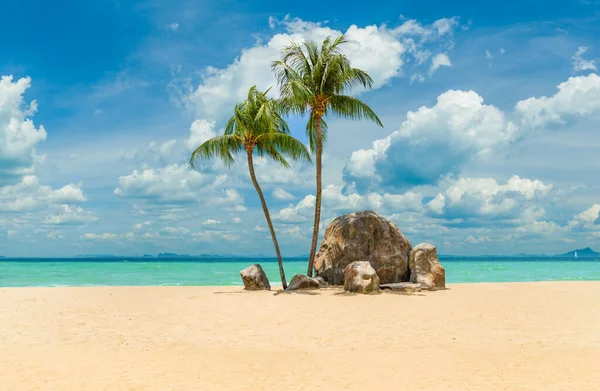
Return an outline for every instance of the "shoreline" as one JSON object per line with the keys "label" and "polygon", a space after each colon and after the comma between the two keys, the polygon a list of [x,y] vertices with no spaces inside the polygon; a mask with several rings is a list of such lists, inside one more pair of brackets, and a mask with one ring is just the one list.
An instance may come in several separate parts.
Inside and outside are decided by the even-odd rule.
{"label": "shoreline", "polygon": [[[243,283],[240,282],[239,285],[46,285],[24,286],[0,286],[0,291],[4,289],[51,289],[74,288],[78,289],[99,288],[188,288],[195,288],[208,289],[215,288],[234,289],[239,288],[239,290],[246,292],[252,292],[243,290]],[[485,281],[450,283],[446,283],[446,290],[450,290],[452,286],[488,285],[519,284],[533,284],[556,283],[600,283],[600,280],[539,280],[537,281],[500,281],[496,282]],[[280,291],[282,286],[281,282],[270,282],[271,288],[277,288],[265,292],[271,292]],[[320,290],[343,288],[343,285],[333,285],[326,288],[321,288]],[[383,292],[389,291],[387,290],[380,290]],[[425,290],[424,292],[429,292]]]}
{"label": "shoreline", "polygon": [[4,370],[0,391],[76,389],[95,390],[279,390],[283,388],[298,390],[357,390],[398,387],[422,390],[492,391],[499,390],[595,390],[600,379],[595,363],[600,354],[600,295],[600,281],[545,281],[536,282],[448,284],[448,289],[434,292],[400,293],[385,292],[373,295],[345,295],[339,287],[320,290],[282,294],[280,290],[246,292],[239,286],[192,286],[14,287],[0,288],[0,365]]}

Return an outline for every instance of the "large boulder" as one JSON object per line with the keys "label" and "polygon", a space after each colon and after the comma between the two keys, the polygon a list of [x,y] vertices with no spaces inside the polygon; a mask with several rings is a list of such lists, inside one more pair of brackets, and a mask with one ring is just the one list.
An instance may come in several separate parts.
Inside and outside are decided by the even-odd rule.
{"label": "large boulder", "polygon": [[295,274],[291,280],[286,290],[290,291],[293,290],[318,289],[321,287],[321,283],[318,279],[312,278],[302,274]]}
{"label": "large boulder", "polygon": [[315,259],[314,266],[316,275],[324,278],[329,284],[340,285],[344,283],[344,269],[354,261],[368,261],[376,271],[381,283],[395,283],[409,280],[408,256],[411,249],[411,244],[394,223],[389,221],[372,211],[361,211],[342,216],[335,219],[326,230],[325,235]]}
{"label": "large boulder", "polygon": [[380,280],[375,270],[368,261],[356,261],[346,266],[344,273],[344,290],[350,292],[366,294],[379,290],[379,284]]}
{"label": "large boulder", "polygon": [[254,264],[249,266],[240,272],[241,277],[243,281],[245,290],[270,290],[271,288],[269,281],[262,267],[258,264]]}
{"label": "large boulder", "polygon": [[415,283],[419,283],[424,289],[435,290],[445,289],[445,270],[438,260],[436,247],[427,243],[423,243],[416,246],[411,250],[409,258],[409,266],[411,273],[410,282]]}

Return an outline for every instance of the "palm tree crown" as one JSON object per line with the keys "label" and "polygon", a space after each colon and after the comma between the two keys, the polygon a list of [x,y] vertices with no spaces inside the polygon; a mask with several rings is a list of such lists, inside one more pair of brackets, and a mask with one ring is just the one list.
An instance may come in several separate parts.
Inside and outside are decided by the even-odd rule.
{"label": "palm tree crown", "polygon": [[255,149],[259,156],[267,156],[289,169],[289,164],[283,155],[287,155],[294,160],[298,159],[310,161],[310,156],[304,145],[298,140],[291,136],[287,122],[282,118],[274,100],[266,97],[267,92],[259,92],[254,85],[249,91],[247,100],[235,106],[234,114],[226,124],[224,135],[215,137],[203,143],[192,154],[189,164],[193,167],[197,158],[220,158],[229,168],[235,161],[233,156],[243,150],[253,152]]}
{"label": "palm tree crown", "polygon": [[[344,94],[348,90],[357,86],[372,88],[373,79],[365,72],[356,68],[352,68],[348,59],[340,50],[340,46],[348,41],[343,34],[334,41],[330,36],[324,40],[320,50],[315,42],[292,43],[284,49],[281,60],[272,62],[272,68],[276,75],[281,95],[279,102],[284,113],[292,113],[303,115],[309,112],[310,116],[307,125],[307,133],[312,151],[316,149],[316,119],[321,118],[331,112],[343,118],[372,120],[380,126],[384,126],[370,107],[358,99]],[[326,139],[327,124],[321,119],[321,124],[323,128],[323,139]]]}

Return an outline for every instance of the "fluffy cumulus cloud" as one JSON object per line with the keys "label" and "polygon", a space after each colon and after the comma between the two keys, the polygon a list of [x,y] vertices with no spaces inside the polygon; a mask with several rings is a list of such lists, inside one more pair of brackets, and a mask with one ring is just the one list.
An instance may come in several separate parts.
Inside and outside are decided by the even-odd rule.
{"label": "fluffy cumulus cloud", "polygon": [[345,167],[346,182],[355,182],[359,185],[381,185],[390,187],[405,188],[417,185],[435,184],[444,174],[460,172],[463,165],[479,157],[483,157],[496,148],[506,145],[514,139],[518,129],[516,125],[506,119],[504,113],[494,106],[484,104],[483,98],[474,91],[459,91],[451,90],[440,95],[433,107],[422,107],[415,111],[409,113],[399,129],[385,138],[373,142],[372,148],[354,151]]}
{"label": "fluffy cumulus cloud", "polygon": [[133,198],[151,200],[156,203],[171,204],[191,203],[197,201],[199,197],[199,191],[206,185],[210,183],[210,178],[196,171],[192,170],[186,165],[171,164],[162,168],[156,169],[135,170],[132,174],[119,177],[119,186],[115,189],[114,194],[121,197]]}
{"label": "fluffy cumulus cloud", "polygon": [[215,121],[199,120],[195,120],[190,127],[190,132],[189,137],[185,140],[185,144],[187,148],[190,152],[195,150],[201,144],[217,135],[215,131]]}
{"label": "fluffy cumulus cloud", "polygon": [[518,102],[514,110],[520,115],[523,126],[535,128],[564,125],[580,117],[597,117],[600,113],[600,76],[594,73],[585,76],[571,77],[566,81],[558,85],[558,92],[552,96],[548,97],[534,97],[524,100]]}
{"label": "fluffy cumulus cloud", "polygon": [[31,118],[38,109],[35,100],[27,105],[24,101],[24,94],[31,84],[30,78],[23,78],[16,81],[10,76],[3,76],[0,80],[0,211],[5,218],[0,220],[0,224],[10,226],[14,237],[19,232],[28,232],[24,237],[34,241],[38,238],[57,240],[63,239],[62,229],[78,226],[97,221],[99,217],[79,206],[87,201],[81,183],[71,183],[56,189],[42,183],[35,172],[35,167],[43,163],[44,159],[36,154],[37,145],[46,139],[47,134],[43,126],[36,127]]}
{"label": "fluffy cumulus cloud", "polygon": [[452,220],[458,224],[467,224],[482,220],[495,222],[517,220],[521,223],[526,222],[537,221],[543,216],[544,212],[539,206],[539,200],[546,196],[552,187],[538,180],[534,180],[513,176],[504,184],[500,184],[493,178],[461,178],[426,204],[430,215],[447,220]]}
{"label": "fluffy cumulus cloud", "polygon": [[574,230],[595,230],[600,231],[600,204],[594,204],[589,208],[574,216],[568,225]]}
{"label": "fluffy cumulus cloud", "polygon": [[80,207],[76,207],[64,204],[60,206],[59,211],[48,215],[44,220],[44,224],[52,226],[75,226],[84,225],[89,222],[93,222],[98,220],[98,217]]}
{"label": "fluffy cumulus cloud", "polygon": [[[343,33],[319,23],[313,23],[287,17],[283,20],[269,19],[272,27],[283,26],[284,32],[273,35],[268,41],[243,50],[233,63],[224,68],[207,67],[204,71],[200,84],[184,83],[181,93],[186,104],[194,109],[199,118],[222,119],[228,114],[235,103],[244,99],[250,86],[255,85],[262,91],[276,84],[270,67],[272,61],[280,57],[282,49],[289,45],[290,41],[301,42],[309,40],[320,42],[328,36],[338,36]],[[393,78],[402,75],[406,59],[410,58],[417,65],[422,63],[432,55],[428,48],[432,45],[450,46],[452,33],[458,22],[457,18],[439,20],[430,25],[423,25],[413,20],[406,21],[397,27],[379,26],[374,25],[362,27],[352,25],[344,33],[349,41],[346,45],[344,51],[354,66],[367,71],[374,80],[374,88],[379,88]],[[450,61],[444,61],[436,61],[438,67]]]}
{"label": "fluffy cumulus cloud", "polygon": [[28,106],[24,102],[24,94],[31,84],[31,79],[23,78],[13,82],[13,76],[1,76],[0,81],[0,185],[12,183],[24,175],[33,173],[33,165],[36,158],[36,146],[48,136],[43,126],[36,128],[30,117],[37,111],[37,104],[33,100]]}
{"label": "fluffy cumulus cloud", "polygon": [[55,190],[48,186],[40,184],[39,180],[36,176],[30,175],[22,178],[21,182],[17,184],[0,187],[0,211],[7,212],[24,212],[48,208],[54,205],[69,204],[77,204],[85,202],[86,198],[81,188],[81,184],[70,184]]}
{"label": "fluffy cumulus cloud", "polygon": [[[414,192],[409,192],[402,194],[379,193],[371,192],[363,195],[356,192],[344,192],[342,186],[329,185],[323,189],[322,198],[322,216],[326,219],[331,218],[337,215],[352,211],[370,209],[375,210],[381,213],[391,214],[409,212],[420,212],[423,210],[422,195]],[[306,196],[300,201],[285,208],[281,209],[275,217],[277,221],[289,223],[297,223],[306,222],[312,220],[315,204],[315,196],[311,194]]]}
{"label": "fluffy cumulus cloud", "polygon": [[119,186],[114,190],[114,194],[123,199],[127,199],[141,202],[141,214],[147,213],[146,209],[154,209],[161,212],[161,218],[175,220],[189,215],[188,210],[192,205],[199,205],[223,208],[234,211],[245,211],[244,199],[238,190],[231,188],[222,188],[228,175],[212,176],[193,170],[187,165],[170,164],[164,167],[156,169],[135,170],[132,174],[119,177]]}

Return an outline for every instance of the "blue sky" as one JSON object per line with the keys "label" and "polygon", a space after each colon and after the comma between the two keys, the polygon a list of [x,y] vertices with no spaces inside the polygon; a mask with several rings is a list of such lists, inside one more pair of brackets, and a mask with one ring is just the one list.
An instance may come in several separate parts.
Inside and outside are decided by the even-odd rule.
{"label": "blue sky", "polygon": [[[5,4],[0,19],[2,41],[0,97],[0,256],[65,256],[100,253],[131,255],[162,252],[240,254],[272,254],[272,247],[257,197],[251,185],[243,158],[229,171],[218,162],[203,161],[194,172],[185,164],[193,147],[220,132],[233,107],[254,83],[264,90],[275,83],[268,66],[289,40],[316,40],[345,32],[350,40],[344,50],[354,65],[368,71],[376,82],[373,91],[354,91],[378,113],[385,127],[329,118],[330,132],[324,160],[324,206],[322,231],[335,216],[370,208],[394,221],[413,243],[433,242],[443,254],[557,253],[580,247],[600,248],[600,185],[598,161],[600,106],[600,46],[600,2],[591,0],[498,2],[464,1],[393,2],[365,7],[364,2],[331,3],[152,1],[105,0],[96,2],[27,0]],[[273,216],[284,256],[308,253],[314,203],[313,166],[297,163],[291,172],[259,159],[256,169]],[[304,118],[289,118],[293,134],[304,142]]]}

